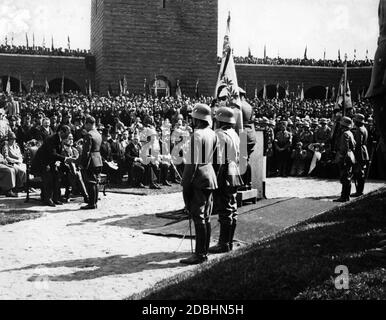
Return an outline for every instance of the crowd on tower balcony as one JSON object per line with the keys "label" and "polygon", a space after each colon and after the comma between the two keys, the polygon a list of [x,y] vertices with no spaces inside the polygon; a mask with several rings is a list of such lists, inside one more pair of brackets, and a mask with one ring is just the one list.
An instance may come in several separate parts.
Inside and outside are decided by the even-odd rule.
{"label": "crowd on tower balcony", "polygon": [[5,54],[9,54],[32,55],[39,55],[58,56],[81,57],[87,56],[91,54],[89,50],[74,49],[64,48],[58,48],[38,46],[20,46],[0,44],[0,53]]}
{"label": "crowd on tower balcony", "polygon": [[[246,57],[238,56],[233,57],[236,64],[246,64],[269,65],[273,65],[296,66],[303,66],[326,67],[343,67],[345,62],[340,59],[333,60],[321,59],[311,59],[299,58],[293,59],[277,57],[273,58],[268,57],[264,58],[258,58],[251,55]],[[352,60],[348,60],[347,63],[348,67],[369,67],[373,65],[373,61],[369,59],[361,60],[354,59]],[[218,57],[218,63],[221,63],[221,59],[222,58]]]}
{"label": "crowd on tower balcony", "polygon": [[[172,154],[162,154],[162,132],[167,131],[171,133],[171,145],[176,145],[192,132],[191,111],[198,101],[215,107],[216,101],[211,97],[161,97],[138,95],[100,96],[95,94],[89,95],[73,92],[62,94],[49,94],[33,92],[29,94],[9,95],[0,92],[0,192],[13,197],[17,191],[23,189],[26,179],[25,165],[26,154],[31,146],[39,147],[47,137],[58,131],[63,124],[71,129],[71,141],[63,141],[63,150],[70,149],[79,154],[84,133],[83,127],[86,117],[93,116],[103,137],[102,154],[104,164],[103,171],[112,182],[141,188],[148,187],[157,189],[178,182],[183,171],[183,164],[174,165]],[[253,98],[246,101],[253,107],[254,112],[250,122],[265,132],[266,136],[267,172],[269,176],[306,176],[311,175],[328,178],[336,178],[337,174],[333,160],[334,148],[334,130],[342,115],[335,102],[330,100],[301,100],[296,98],[274,99],[265,99]],[[352,116],[357,113],[363,114],[369,133],[368,148],[375,153],[371,176],[380,177],[385,175],[384,168],[378,165],[385,162],[377,152],[380,142],[375,130],[372,107],[365,101],[356,101],[347,113]],[[159,157],[153,159],[147,164],[143,163],[139,156],[142,146],[148,142],[149,132],[151,137],[159,135],[160,139],[149,140],[160,150]],[[68,171],[64,170],[63,177],[67,187],[66,198],[80,190],[79,176],[67,179]]]}

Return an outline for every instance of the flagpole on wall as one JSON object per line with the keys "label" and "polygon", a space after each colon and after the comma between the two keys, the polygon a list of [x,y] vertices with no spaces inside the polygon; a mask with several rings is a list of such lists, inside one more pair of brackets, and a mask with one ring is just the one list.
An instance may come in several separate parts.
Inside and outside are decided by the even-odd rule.
{"label": "flagpole on wall", "polygon": [[344,81],[343,98],[343,116],[347,115],[346,114],[346,102],[347,84],[347,54],[345,54],[344,71]]}

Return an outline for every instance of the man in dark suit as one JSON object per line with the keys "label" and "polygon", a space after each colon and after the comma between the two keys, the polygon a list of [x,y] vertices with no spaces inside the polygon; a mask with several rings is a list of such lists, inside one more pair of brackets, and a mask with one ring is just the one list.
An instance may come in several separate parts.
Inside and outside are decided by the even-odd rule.
{"label": "man in dark suit", "polygon": [[139,135],[135,134],[132,141],[128,144],[125,151],[125,155],[129,170],[129,175],[133,181],[129,181],[133,187],[140,188],[145,188],[144,183],[145,167],[143,159],[140,156],[142,146],[139,141]]}
{"label": "man in dark suit", "polygon": [[66,126],[62,126],[58,132],[58,133],[47,138],[43,144],[38,150],[32,162],[31,171],[34,174],[39,175],[42,179],[42,199],[46,205],[53,207],[64,204],[60,200],[60,187],[58,167],[60,162],[65,163],[70,161],[70,158],[66,158],[65,156],[61,155],[62,151],[62,141],[67,138],[70,133],[70,128]]}
{"label": "man in dark suit", "polygon": [[89,197],[89,201],[88,205],[81,208],[83,210],[90,210],[97,209],[98,195],[99,191],[98,187],[100,176],[102,170],[103,164],[101,155],[100,150],[102,142],[102,138],[100,134],[96,129],[96,119],[90,116],[86,118],[85,124],[84,126],[88,134],[84,138],[84,143],[82,155],[81,160],[81,164],[83,169],[86,187]]}

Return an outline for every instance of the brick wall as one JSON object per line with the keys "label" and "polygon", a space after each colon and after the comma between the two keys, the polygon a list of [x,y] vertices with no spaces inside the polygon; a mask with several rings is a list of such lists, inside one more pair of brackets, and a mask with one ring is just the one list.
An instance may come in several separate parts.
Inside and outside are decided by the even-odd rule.
{"label": "brick wall", "polygon": [[200,92],[204,94],[213,94],[217,75],[217,66],[216,59],[217,53],[218,0],[165,0],[165,8],[163,8],[163,0],[93,0],[92,6],[91,33],[91,51],[96,57],[97,64],[96,81],[97,88],[103,93],[107,91],[110,84],[114,91],[118,91],[120,79],[126,76],[130,92],[143,92],[144,79],[147,78],[148,83],[154,81],[155,75],[166,77],[170,82],[173,94],[178,79],[186,94],[193,94],[197,79],[200,79]]}
{"label": "brick wall", "polygon": [[79,86],[82,91],[85,87],[85,79],[94,79],[94,74],[87,71],[84,58],[66,57],[39,56],[27,55],[0,54],[0,77],[11,77],[22,80],[22,83],[25,88],[29,88],[32,79],[34,79],[34,86],[45,86],[45,78],[49,82],[55,79],[61,78],[64,73],[64,77],[73,81]]}

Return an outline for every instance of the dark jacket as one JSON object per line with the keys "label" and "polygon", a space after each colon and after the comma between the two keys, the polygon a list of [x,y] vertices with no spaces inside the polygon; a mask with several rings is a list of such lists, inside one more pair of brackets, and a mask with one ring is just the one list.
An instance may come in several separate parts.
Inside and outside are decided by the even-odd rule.
{"label": "dark jacket", "polygon": [[101,158],[100,150],[102,142],[102,138],[99,132],[95,129],[88,132],[88,133],[84,138],[84,142],[83,151],[81,159],[82,166],[86,169],[98,168],[103,167],[102,156]]}
{"label": "dark jacket", "polygon": [[43,144],[38,150],[35,156],[32,161],[31,168],[31,172],[34,174],[39,174],[43,171],[46,166],[55,164],[55,162],[59,161],[64,162],[65,156],[61,155],[62,151],[60,138],[58,134],[49,137],[45,140]]}
{"label": "dark jacket", "polygon": [[359,127],[355,127],[353,130],[353,133],[356,144],[355,151],[355,156],[356,160],[361,162],[365,161],[369,161],[369,156],[367,148],[368,134],[368,133],[367,129],[363,126]]}

